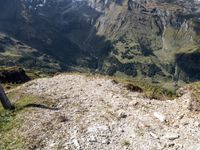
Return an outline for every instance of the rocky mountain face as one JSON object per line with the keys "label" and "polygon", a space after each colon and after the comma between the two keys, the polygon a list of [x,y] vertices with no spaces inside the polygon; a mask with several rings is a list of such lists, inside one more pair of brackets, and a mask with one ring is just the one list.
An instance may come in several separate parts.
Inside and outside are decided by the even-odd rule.
{"label": "rocky mountain face", "polygon": [[187,0],[14,0],[11,2],[8,0],[0,0],[0,31],[20,41],[55,60],[59,63],[61,70],[66,68],[70,69],[78,67],[82,67],[103,72],[110,75],[127,75],[133,77],[149,77],[154,81],[164,81],[173,79],[175,81],[181,80],[186,81],[191,81],[198,80],[200,76],[200,63],[198,59],[199,55],[200,13],[200,2],[196,0],[191,1]]}
{"label": "rocky mountain face", "polygon": [[[19,41],[7,35],[0,33],[0,66],[7,66],[7,67],[14,66],[21,66],[21,65],[26,68],[30,68],[33,69],[38,70],[42,67],[43,71],[54,72],[60,70],[61,68],[59,64],[59,61],[56,61],[55,59],[48,55],[39,51],[38,50],[31,47],[22,42]],[[1,71],[1,67],[0,68]]]}

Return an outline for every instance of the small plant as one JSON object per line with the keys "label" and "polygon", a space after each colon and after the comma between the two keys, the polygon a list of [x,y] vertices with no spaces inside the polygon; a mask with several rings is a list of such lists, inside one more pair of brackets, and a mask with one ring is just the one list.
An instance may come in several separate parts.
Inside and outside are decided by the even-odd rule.
{"label": "small plant", "polygon": [[130,146],[130,142],[128,140],[124,140],[123,142],[122,140],[122,146],[129,147]]}

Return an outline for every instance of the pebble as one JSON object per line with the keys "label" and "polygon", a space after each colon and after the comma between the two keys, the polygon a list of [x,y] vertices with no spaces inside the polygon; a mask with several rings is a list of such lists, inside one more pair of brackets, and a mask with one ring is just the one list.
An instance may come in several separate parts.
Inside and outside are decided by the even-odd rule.
{"label": "pebble", "polygon": [[89,140],[89,142],[97,142],[97,138],[95,136],[91,136]]}
{"label": "pebble", "polygon": [[200,122],[196,121],[194,123],[195,128],[196,127],[200,127]]}
{"label": "pebble", "polygon": [[114,95],[111,97],[115,98],[119,98],[119,96],[118,95]]}
{"label": "pebble", "polygon": [[123,133],[124,131],[125,133],[124,129],[120,128],[119,127],[119,131]]}
{"label": "pebble", "polygon": [[200,145],[199,143],[196,147],[196,150],[200,150]]}
{"label": "pebble", "polygon": [[136,106],[140,103],[137,101],[131,101],[131,103],[130,101],[128,105],[131,106]]}
{"label": "pebble", "polygon": [[82,148],[81,147],[78,140],[77,139],[73,139],[73,141],[72,141],[75,146],[78,150]]}
{"label": "pebble", "polygon": [[157,112],[154,112],[153,116],[154,114],[154,118],[155,117],[161,121],[161,122],[165,122],[166,121],[166,117],[161,113]]}
{"label": "pebble", "polygon": [[175,143],[170,143],[166,146],[168,147],[171,148],[169,147],[174,147],[175,145]]}
{"label": "pebble", "polygon": [[155,133],[151,132],[150,133],[150,134],[153,138],[158,139],[158,137]]}
{"label": "pebble", "polygon": [[179,138],[180,136],[178,134],[174,133],[169,133],[165,134],[164,138],[168,139],[169,140],[174,140]]}
{"label": "pebble", "polygon": [[109,139],[104,139],[103,141],[102,139],[102,144],[110,144],[110,143]]}
{"label": "pebble", "polygon": [[118,117],[121,118],[126,118],[127,116],[126,112],[122,110],[120,111],[119,112]]}

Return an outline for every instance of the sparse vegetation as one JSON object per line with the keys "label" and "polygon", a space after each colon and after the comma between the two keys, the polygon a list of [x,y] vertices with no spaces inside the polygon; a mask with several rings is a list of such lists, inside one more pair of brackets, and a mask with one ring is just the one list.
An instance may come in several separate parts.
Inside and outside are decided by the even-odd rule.
{"label": "sparse vegetation", "polygon": [[123,142],[122,140],[122,146],[128,147],[129,145],[130,147],[130,142],[128,140],[124,140]]}
{"label": "sparse vegetation", "polygon": [[126,88],[131,91],[136,92],[143,92],[143,89],[141,87],[134,85],[130,83],[129,83],[125,85]]}
{"label": "sparse vegetation", "polygon": [[176,93],[176,89],[175,87],[167,86],[169,88],[163,87],[166,86],[161,83],[153,83],[149,80],[144,78],[142,79],[137,78],[133,78],[126,76],[108,76],[97,73],[92,72],[86,72],[82,71],[84,72],[75,72],[65,73],[68,74],[75,74],[79,75],[83,74],[89,77],[95,78],[96,77],[103,76],[109,79],[112,79],[112,82],[116,84],[120,83],[120,84],[124,85],[124,87],[133,92],[140,92],[142,96],[146,97],[146,98],[162,100],[173,99],[177,97]]}
{"label": "sparse vegetation", "polygon": [[123,77],[115,77],[114,80],[114,82],[116,82],[124,84],[127,89],[133,91],[138,92],[142,92],[142,95],[147,98],[154,99],[164,100],[169,99],[174,99],[176,97],[176,93],[175,89],[170,89],[162,87],[162,85],[160,84],[154,84],[148,81],[143,80],[122,78]]}
{"label": "sparse vegetation", "polygon": [[[82,148],[91,149],[91,146],[96,145],[104,148],[104,143],[106,147],[111,147],[115,144],[116,148],[122,147],[132,149],[142,147],[146,140],[158,139],[160,136],[159,132],[153,133],[149,133],[149,129],[153,126],[157,128],[159,125],[163,128],[172,127],[177,120],[173,121],[174,115],[185,112],[185,108],[181,107],[180,101],[158,101],[146,99],[138,95],[138,93],[133,93],[121,87],[124,83],[129,84],[130,89],[134,91],[136,83],[130,80],[118,81],[109,76],[105,77],[101,77],[101,75],[67,73],[49,78],[45,78],[32,81],[28,84],[21,86],[20,90],[24,91],[24,93],[49,98],[50,103],[44,99],[27,96],[21,96],[17,93],[11,93],[10,97],[20,96],[16,102],[16,110],[7,112],[0,110],[1,116],[0,117],[1,125],[0,132],[1,136],[0,149],[30,149],[42,148],[57,149],[59,147],[66,148],[66,142],[70,141],[71,143],[67,145],[70,149],[75,147],[79,144]],[[48,106],[55,105],[55,101],[58,107],[59,105],[60,111],[52,111],[29,109],[29,107],[36,106],[39,104],[44,104]],[[163,115],[170,116],[166,119],[170,122],[162,123],[153,116],[153,112],[163,112]],[[77,136],[74,145],[74,140],[71,140],[74,134],[74,126],[78,126],[76,129],[81,136]],[[180,131],[180,138],[187,136],[181,134],[183,129],[178,127],[173,129],[173,132]],[[122,119],[118,119],[122,113],[128,116]],[[198,128],[195,126],[196,135],[198,140]],[[190,118],[194,123],[195,118]],[[106,137],[102,136],[105,132]],[[115,122],[110,125],[109,122]],[[125,138],[130,136],[134,138]],[[140,85],[142,89],[144,85]],[[109,141],[117,141],[115,143]],[[29,105],[32,103],[36,105]],[[190,127],[187,126],[188,131]],[[152,147],[153,145],[146,145]]]}
{"label": "sparse vegetation", "polygon": [[[54,104],[47,101],[47,100],[35,97],[25,96],[21,96],[15,103],[15,110],[4,110],[1,105],[0,108],[0,149],[4,150],[13,149],[23,149],[23,144],[24,140],[22,136],[19,136],[18,130],[19,130],[24,121],[24,117],[22,116],[26,113],[24,112],[34,111],[27,108],[30,108],[28,107],[37,106],[35,107],[42,105],[40,106],[52,107]],[[14,94],[9,94],[10,96],[8,97],[14,97],[18,95]]]}
{"label": "sparse vegetation", "polygon": [[200,82],[196,82],[192,84],[191,84],[190,88],[192,89],[190,89],[192,92],[192,96],[197,100],[200,102]]}
{"label": "sparse vegetation", "polygon": [[[0,0],[0,101],[3,105],[0,109],[0,150],[19,149],[120,149],[141,149],[172,148],[193,149],[189,146],[195,146],[200,138],[200,126],[199,117],[187,110],[200,110],[200,82],[193,83],[188,85],[189,91],[179,91],[186,95],[176,98],[176,90],[184,84],[200,80],[200,23],[199,14],[200,2],[196,0],[142,0],[138,1],[130,0],[106,0],[104,4],[101,0],[90,0],[86,1],[78,0],[12,0]],[[15,109],[10,111],[11,105],[9,98],[15,105]],[[36,111],[33,107],[43,108]],[[59,74],[66,71],[73,73]],[[19,85],[28,81],[30,82],[21,86]],[[55,106],[59,106],[60,110],[56,109]],[[5,95],[4,89],[8,90]]]}
{"label": "sparse vegetation", "polygon": [[200,82],[196,82],[194,83],[193,83],[189,85],[188,84],[188,89],[191,93],[191,104],[193,105],[189,106],[189,109],[196,111],[200,111]]}
{"label": "sparse vegetation", "polygon": [[4,110],[1,109],[0,112],[0,145],[0,149],[5,149],[5,150],[9,149],[14,146],[16,148],[20,148],[22,143],[22,138],[17,135],[16,129],[19,128],[19,127],[22,122],[23,121],[19,119],[21,118],[16,119],[17,112],[13,110],[12,111]]}

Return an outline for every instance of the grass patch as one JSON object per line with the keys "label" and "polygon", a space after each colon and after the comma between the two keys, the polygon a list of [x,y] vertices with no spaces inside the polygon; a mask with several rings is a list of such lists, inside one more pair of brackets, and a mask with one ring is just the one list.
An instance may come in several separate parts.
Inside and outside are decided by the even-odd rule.
{"label": "grass patch", "polygon": [[21,119],[16,119],[16,115],[20,112],[14,111],[5,111],[1,109],[0,114],[0,149],[4,150],[11,149],[18,149],[22,148],[23,141],[22,137],[19,136],[17,132],[18,127],[19,128],[22,121]]}
{"label": "grass patch", "polygon": [[173,99],[177,97],[175,89],[171,89],[165,88],[160,84],[153,84],[148,81],[142,80],[134,79],[129,79],[121,77],[116,77],[112,80],[117,83],[122,83],[128,90],[138,92],[142,92],[142,95],[146,98],[162,100]]}
{"label": "grass patch", "polygon": [[[16,149],[23,149],[23,144],[25,140],[23,137],[18,131],[22,125],[24,121],[24,117],[23,115],[27,112],[33,111],[33,109],[28,109],[30,108],[26,106],[33,106],[29,104],[35,104],[36,107],[38,105],[36,104],[44,105],[48,107],[53,107],[54,105],[53,103],[43,99],[35,97],[25,96],[23,96],[17,100],[14,104],[16,108],[15,110],[10,110],[12,111],[4,110],[1,105],[0,108],[0,148],[1,150]],[[9,95],[9,97],[13,97],[13,95],[17,95],[16,93],[12,95]]]}
{"label": "grass patch", "polygon": [[159,86],[153,85],[151,85],[147,87],[144,93],[144,95],[146,98],[155,99],[162,100],[166,100],[171,99],[171,100],[177,97],[175,90],[171,89],[163,88],[162,86],[158,85]]}

